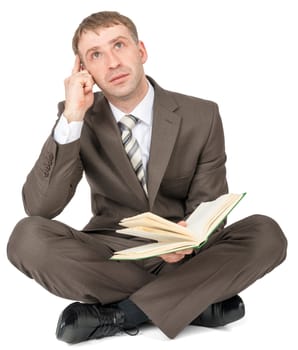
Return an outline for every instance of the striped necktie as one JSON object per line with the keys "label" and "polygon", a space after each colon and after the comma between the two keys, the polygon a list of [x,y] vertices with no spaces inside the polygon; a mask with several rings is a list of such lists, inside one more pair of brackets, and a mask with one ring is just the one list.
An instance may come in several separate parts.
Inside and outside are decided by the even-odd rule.
{"label": "striped necktie", "polygon": [[137,141],[132,133],[132,129],[137,125],[138,119],[132,115],[126,115],[121,118],[118,124],[120,125],[122,142],[124,146],[125,150],[135,172],[147,196],[148,194],[146,182],[144,169],[142,159],[141,150]]}

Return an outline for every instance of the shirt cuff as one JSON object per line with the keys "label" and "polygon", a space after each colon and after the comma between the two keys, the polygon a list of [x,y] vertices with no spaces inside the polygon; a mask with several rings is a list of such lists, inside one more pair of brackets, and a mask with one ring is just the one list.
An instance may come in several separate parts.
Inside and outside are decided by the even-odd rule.
{"label": "shirt cuff", "polygon": [[60,144],[65,144],[73,142],[79,139],[80,138],[83,125],[83,121],[73,121],[69,123],[68,122],[66,118],[62,115],[59,120],[55,128],[54,133],[54,140]]}

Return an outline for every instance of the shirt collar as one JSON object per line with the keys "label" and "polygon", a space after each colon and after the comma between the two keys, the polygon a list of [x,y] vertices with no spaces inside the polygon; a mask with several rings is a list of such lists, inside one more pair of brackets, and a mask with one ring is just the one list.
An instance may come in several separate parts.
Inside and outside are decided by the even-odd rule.
{"label": "shirt collar", "polygon": [[[154,99],[154,89],[152,85],[151,85],[149,81],[147,81],[148,85],[148,90],[145,96],[141,102],[136,106],[130,114],[134,115],[137,118],[143,122],[150,126],[152,125],[153,105]],[[110,107],[115,118],[117,123],[118,123],[123,116],[124,114],[122,111],[109,102]]]}

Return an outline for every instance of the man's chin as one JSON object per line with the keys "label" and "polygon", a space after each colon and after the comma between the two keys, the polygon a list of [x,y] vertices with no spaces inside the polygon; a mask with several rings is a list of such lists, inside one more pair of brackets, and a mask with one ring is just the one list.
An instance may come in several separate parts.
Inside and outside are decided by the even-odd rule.
{"label": "man's chin", "polygon": [[112,102],[112,101],[116,99],[121,100],[126,100],[130,98],[132,91],[128,86],[117,86],[117,88],[110,89],[106,90],[102,90],[106,98]]}

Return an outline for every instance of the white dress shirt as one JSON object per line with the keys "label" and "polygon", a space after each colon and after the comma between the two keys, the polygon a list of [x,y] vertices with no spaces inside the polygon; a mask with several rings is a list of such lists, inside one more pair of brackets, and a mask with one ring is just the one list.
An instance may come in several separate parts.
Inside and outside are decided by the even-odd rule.
{"label": "white dress shirt", "polygon": [[[141,102],[130,113],[140,120],[132,131],[133,135],[137,140],[141,150],[144,169],[148,168],[147,167],[149,157],[151,140],[152,128],[153,113],[154,91],[152,86],[148,81],[148,89],[147,93]],[[83,121],[75,121],[68,123],[67,119],[62,115],[59,120],[54,131],[54,140],[60,144],[66,144],[77,140],[80,138],[83,125]],[[119,122],[122,117],[126,114],[110,103],[109,104],[113,115],[117,123]]]}

